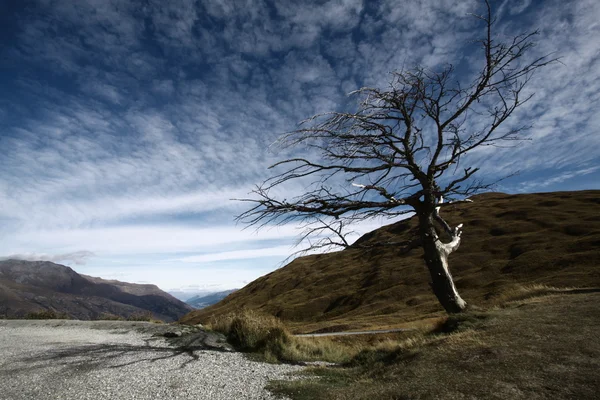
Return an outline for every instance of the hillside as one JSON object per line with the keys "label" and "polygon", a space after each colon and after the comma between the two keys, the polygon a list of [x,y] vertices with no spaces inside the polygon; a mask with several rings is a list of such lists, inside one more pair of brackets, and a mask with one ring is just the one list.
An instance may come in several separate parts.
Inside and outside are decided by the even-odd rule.
{"label": "hillside", "polygon": [[68,267],[50,262],[40,261],[6,260],[0,262],[0,316],[15,317],[44,310],[52,310],[59,313],[65,313],[75,319],[96,319],[102,314],[111,314],[123,317],[149,312],[156,318],[168,321],[173,321],[190,311],[191,307],[159,289],[156,285],[142,285],[102,279],[79,274]]}
{"label": "hillside", "polygon": [[[352,248],[333,253],[301,257],[282,268],[256,280],[215,305],[188,314],[180,320],[185,323],[208,322],[211,317],[236,311],[243,307],[261,310],[285,320],[298,331],[328,330],[369,327],[397,326],[407,321],[440,314],[442,310],[428,286],[429,276],[423,262],[421,248],[407,249],[405,245],[376,246],[382,242],[409,243],[414,237],[416,221],[411,218],[376,230],[360,238]],[[450,264],[458,289],[470,305],[487,305],[504,293],[524,285],[543,284],[564,287],[600,286],[600,191],[580,191],[514,195],[491,193],[473,196],[473,203],[459,204],[444,209],[444,216],[451,225],[464,224],[462,246],[450,256]]]}
{"label": "hillside", "polygon": [[[600,294],[597,289],[556,291],[550,295],[537,296],[505,303],[501,306],[485,312],[468,313],[451,317],[443,326],[442,332],[408,332],[403,335],[383,337],[374,334],[369,341],[374,348],[364,350],[350,362],[341,366],[318,368],[308,371],[298,380],[273,382],[270,388],[277,394],[286,396],[294,400],[336,400],[343,399],[366,400],[411,399],[501,399],[522,400],[597,399],[600,388],[598,373],[600,366],[600,338],[597,333],[600,328]],[[336,343],[341,344],[345,341],[340,337]]]}

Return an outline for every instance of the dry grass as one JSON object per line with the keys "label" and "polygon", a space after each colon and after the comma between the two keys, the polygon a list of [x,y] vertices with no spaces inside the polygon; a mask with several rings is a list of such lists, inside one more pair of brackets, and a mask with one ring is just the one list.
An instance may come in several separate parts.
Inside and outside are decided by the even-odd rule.
{"label": "dry grass", "polygon": [[342,368],[318,368],[305,372],[311,379],[289,382],[272,382],[271,388],[275,393],[287,395],[293,399],[362,399],[366,400],[397,399],[595,399],[600,389],[600,337],[596,334],[600,326],[600,293],[571,292],[549,296],[534,297],[509,303],[490,311],[462,316],[452,333],[432,333],[408,339],[401,345],[382,346],[379,350],[360,353]]}
{"label": "dry grass", "polygon": [[283,323],[275,317],[250,310],[246,309],[239,312],[213,318],[206,327],[212,330],[223,333],[231,344],[241,351],[250,352],[269,362],[295,362],[321,360],[333,362],[339,362],[346,361],[351,358],[350,346],[338,345],[332,341],[324,338],[320,340],[294,337]]}
{"label": "dry grass", "polygon": [[212,319],[207,328],[224,334],[230,343],[238,349],[242,351],[260,354],[266,361],[275,362],[281,360],[294,361],[288,351],[291,346],[292,336],[287,329],[279,320],[272,316],[245,309],[241,311]]}
{"label": "dry grass", "polygon": [[525,300],[530,298],[556,294],[564,294],[578,289],[571,287],[565,287],[561,288],[542,284],[534,284],[530,285],[516,285],[504,291],[495,299],[495,303],[499,306],[503,307],[513,302],[518,301]]}
{"label": "dry grass", "polygon": [[364,354],[372,354],[384,353],[402,348],[409,348],[424,340],[424,331],[415,331],[407,333],[352,337],[320,337],[314,338],[294,336],[280,319],[251,310],[246,309],[239,312],[214,318],[206,327],[210,329],[224,334],[230,343],[240,350],[257,355],[260,359],[272,362],[289,362],[322,361],[337,363],[348,363]]}

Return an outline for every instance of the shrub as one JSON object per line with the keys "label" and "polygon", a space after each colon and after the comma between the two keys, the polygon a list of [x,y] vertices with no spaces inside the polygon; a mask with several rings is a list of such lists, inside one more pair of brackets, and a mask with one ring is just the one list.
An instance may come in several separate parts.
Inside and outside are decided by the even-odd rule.
{"label": "shrub", "polygon": [[142,312],[138,312],[131,314],[127,317],[127,321],[141,321],[157,323],[161,323],[165,322],[155,318],[151,311],[144,311]]}
{"label": "shrub", "polygon": [[291,334],[288,329],[282,321],[270,315],[262,314],[252,310],[244,310],[240,312],[214,318],[207,327],[215,331],[223,333],[231,344],[239,350],[256,354],[261,358],[269,362],[276,362],[280,361],[291,362],[309,361],[348,362],[359,352],[374,345],[359,342],[359,340],[354,341],[342,342],[332,338],[313,338],[297,337]]}
{"label": "shrub", "polygon": [[283,323],[275,317],[249,310],[244,310],[241,312],[227,315],[214,319],[208,327],[213,330],[223,333],[231,344],[239,350],[248,352],[261,353],[268,361],[286,360],[286,349],[294,339]]}
{"label": "shrub", "polygon": [[40,319],[38,320],[47,319],[70,319],[69,315],[65,313],[59,313],[54,310],[49,309],[47,310],[43,310],[32,312],[30,312],[25,315],[25,319]]}
{"label": "shrub", "polygon": [[103,312],[94,319],[99,320],[112,320],[123,321],[126,319],[121,316],[117,315],[107,312]]}

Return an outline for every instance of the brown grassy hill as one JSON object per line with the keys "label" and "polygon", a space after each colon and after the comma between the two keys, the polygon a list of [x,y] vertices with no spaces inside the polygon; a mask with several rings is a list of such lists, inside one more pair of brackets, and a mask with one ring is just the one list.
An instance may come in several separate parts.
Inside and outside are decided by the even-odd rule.
{"label": "brown grassy hill", "polygon": [[[600,287],[600,191],[580,191],[514,195],[491,193],[473,196],[473,203],[459,204],[444,209],[444,216],[451,225],[464,224],[463,240],[460,248],[450,256],[451,269],[463,298],[472,305],[486,305],[505,293],[524,285],[541,284],[563,287]],[[428,286],[429,276],[422,260],[422,251],[419,247],[408,251],[404,245],[387,245],[368,249],[350,248],[339,252],[298,258],[286,266],[254,281],[215,305],[186,315],[181,321],[185,323],[209,322],[211,318],[247,307],[278,316],[300,331],[396,326],[404,322],[438,314],[442,310]],[[362,237],[357,243],[363,246],[380,242],[409,242],[414,239],[415,219],[408,219],[376,230]]]}

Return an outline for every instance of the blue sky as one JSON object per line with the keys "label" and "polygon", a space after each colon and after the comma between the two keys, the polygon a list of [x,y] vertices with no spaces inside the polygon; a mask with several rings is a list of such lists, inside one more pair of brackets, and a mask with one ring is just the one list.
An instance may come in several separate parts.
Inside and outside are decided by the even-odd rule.
{"label": "blue sky", "polygon": [[[481,35],[481,28],[468,13],[481,11],[482,2],[469,0],[381,1],[338,0],[324,1],[285,1],[27,0],[0,2],[0,256],[50,260],[72,266],[81,273],[127,281],[155,283],[164,289],[217,290],[239,287],[276,268],[293,250],[298,227],[288,226],[255,232],[235,225],[234,218],[245,206],[229,199],[246,197],[254,185],[268,177],[267,166],[289,154],[270,146],[280,134],[295,128],[300,120],[319,112],[346,109],[351,103],[346,94],[362,86],[385,86],[391,71],[420,64],[433,69],[449,61],[467,72],[473,59],[471,40]],[[484,149],[470,159],[482,167],[481,175],[492,180],[519,169],[521,174],[504,182],[496,189],[511,193],[600,188],[600,3],[595,0],[551,1],[492,1],[498,16],[497,35],[502,36],[540,29],[531,57],[553,52],[563,60],[538,72],[528,86],[537,95],[514,115],[513,123],[531,123],[530,140],[508,149]],[[356,228],[360,234],[377,227],[377,220]]]}

